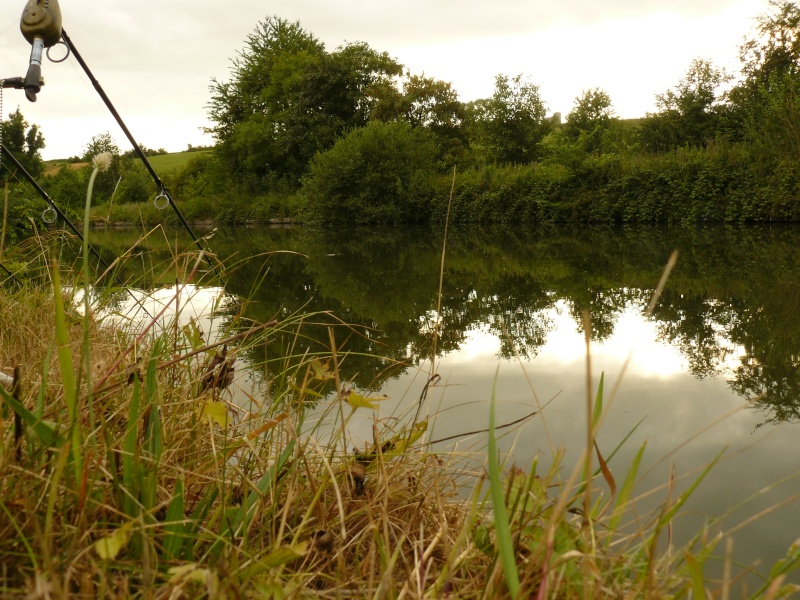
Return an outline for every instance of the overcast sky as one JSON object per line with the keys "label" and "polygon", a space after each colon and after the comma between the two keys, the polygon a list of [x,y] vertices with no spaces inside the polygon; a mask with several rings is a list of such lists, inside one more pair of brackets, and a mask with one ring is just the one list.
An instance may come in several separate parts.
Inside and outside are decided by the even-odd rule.
{"label": "overcast sky", "polygon": [[[491,96],[495,74],[525,74],[538,86],[550,112],[568,113],[576,96],[586,89],[599,87],[609,92],[619,117],[638,117],[654,109],[654,96],[675,85],[693,58],[704,58],[738,73],[737,47],[752,30],[755,17],[767,11],[768,0],[561,0],[557,2],[506,0],[405,0],[401,2],[354,0],[277,0],[263,3],[239,0],[139,0],[135,3],[107,0],[60,0],[64,27],[138,141],[149,147],[180,151],[191,145],[211,144],[212,140],[203,133],[211,78],[228,80],[230,61],[259,21],[271,15],[298,21],[331,50],[346,42],[364,41],[377,51],[386,51],[413,72],[451,82],[463,101]],[[42,153],[46,160],[80,154],[93,135],[109,131],[124,151],[129,145],[76,62],[73,57],[58,65],[45,60],[42,68],[46,83],[35,105],[28,102],[21,91],[4,90],[3,118],[19,105],[28,121],[41,125],[48,146]],[[25,75],[31,49],[18,30],[24,0],[1,0],[0,11],[0,78]],[[54,48],[52,55],[63,55],[62,48]]]}

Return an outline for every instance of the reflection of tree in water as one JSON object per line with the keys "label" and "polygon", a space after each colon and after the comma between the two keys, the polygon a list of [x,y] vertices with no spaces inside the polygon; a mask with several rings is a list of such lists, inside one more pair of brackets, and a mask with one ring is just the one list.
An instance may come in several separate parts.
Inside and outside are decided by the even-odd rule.
{"label": "reflection of tree in water", "polygon": [[717,376],[726,374],[724,366],[734,350],[730,343],[730,329],[736,320],[736,311],[725,303],[702,297],[684,295],[671,290],[665,290],[655,311],[658,322],[659,340],[667,342],[680,348],[687,359],[690,372],[700,378]]}
{"label": "reflection of tree in water", "polygon": [[[800,235],[792,229],[748,228],[715,228],[678,231],[547,227],[526,231],[498,228],[465,228],[450,231],[441,300],[443,325],[436,353],[446,353],[458,348],[472,329],[487,330],[500,336],[502,357],[536,355],[554,325],[550,320],[553,308],[565,306],[581,331],[584,310],[591,316],[592,338],[601,341],[609,338],[621,313],[631,307],[644,307],[673,248],[681,251],[678,265],[654,314],[661,339],[679,347],[697,377],[727,376],[734,391],[749,398],[757,395],[756,406],[771,413],[771,420],[800,419],[800,283],[795,279],[800,259],[795,251]],[[335,324],[337,344],[349,353],[344,369],[357,385],[367,387],[429,356],[441,265],[441,232],[429,230],[308,231],[299,229],[222,231],[212,242],[218,256],[236,259],[284,249],[301,254],[275,254],[246,261],[227,275],[227,291],[248,300],[245,316],[260,322],[299,313],[314,314],[315,325],[304,325],[301,350],[295,346],[295,353],[323,351],[328,348],[328,327]],[[251,350],[254,362],[265,360],[264,347]],[[288,352],[290,333],[281,341],[274,339],[274,354],[282,344]],[[113,243],[121,246],[120,235],[115,231]],[[394,372],[385,370],[392,363],[398,364]]]}
{"label": "reflection of tree in water", "polygon": [[693,373],[699,376],[725,375],[735,393],[754,400],[754,405],[770,415],[768,421],[800,420],[800,283],[795,276],[800,266],[800,257],[797,253],[798,231],[781,228],[722,228],[709,231],[703,239],[688,245],[681,266],[655,313],[663,338],[677,344],[688,359]]}

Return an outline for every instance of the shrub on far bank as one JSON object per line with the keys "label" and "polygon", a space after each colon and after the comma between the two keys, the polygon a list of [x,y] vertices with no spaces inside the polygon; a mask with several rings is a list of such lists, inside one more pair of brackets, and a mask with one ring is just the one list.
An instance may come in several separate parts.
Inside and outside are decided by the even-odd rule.
{"label": "shrub on far bank", "polygon": [[432,183],[437,157],[436,145],[430,133],[401,121],[388,123],[373,121],[363,128],[355,130],[340,140],[328,151],[314,156],[301,190],[306,215],[310,220],[328,223],[351,223],[355,224],[376,223],[422,222],[429,219],[433,190]]}

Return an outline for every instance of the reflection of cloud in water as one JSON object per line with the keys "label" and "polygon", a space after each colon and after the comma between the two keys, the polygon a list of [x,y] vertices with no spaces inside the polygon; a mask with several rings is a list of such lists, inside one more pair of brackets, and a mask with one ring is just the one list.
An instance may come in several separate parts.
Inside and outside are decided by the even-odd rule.
{"label": "reflection of cloud in water", "polygon": [[[641,494],[668,482],[671,465],[679,478],[672,497],[685,490],[706,466],[726,447],[725,459],[714,468],[686,506],[686,510],[711,518],[721,515],[752,494],[768,490],[724,523],[727,529],[798,492],[798,478],[772,488],[777,481],[799,470],[794,454],[785,450],[796,445],[791,424],[755,431],[763,416],[732,391],[724,377],[698,378],[688,372],[688,364],[679,347],[659,340],[656,324],[643,320],[641,307],[628,307],[620,314],[612,335],[603,342],[592,342],[592,399],[604,371],[607,415],[597,439],[606,456],[635,428],[635,432],[609,463],[619,485],[642,444],[648,443],[636,492]],[[542,404],[553,399],[543,412],[547,431],[539,415],[504,436],[498,445],[511,461],[528,467],[538,455],[539,472],[547,471],[555,449],[566,449],[561,473],[565,478],[585,447],[586,363],[584,338],[564,306],[549,310],[554,327],[535,359],[518,361],[498,359],[499,339],[484,328],[468,331],[462,348],[437,359],[437,369],[444,381],[430,392],[429,408],[434,428],[432,440],[487,427],[489,404],[494,389],[498,424],[511,422],[537,409],[532,386]],[[778,559],[798,535],[780,524],[800,517],[796,502],[742,530],[736,539],[735,558],[748,563],[758,560],[767,565]],[[427,376],[412,372],[387,384],[382,391],[395,400],[380,404],[379,417],[407,415],[419,396]],[[488,435],[482,433],[435,449],[474,452],[477,464],[482,464]],[[355,437],[371,441],[373,416],[365,411],[352,422],[351,431]],[[676,542],[684,541],[697,532],[697,515],[675,522]],[[641,512],[655,507],[668,497],[664,488],[639,504]],[[630,352],[632,357],[615,398],[609,404],[609,395]],[[739,352],[731,352],[734,362]],[[550,448],[548,433],[555,447]]]}
{"label": "reflection of cloud in water", "polygon": [[[600,368],[618,369],[631,354],[630,372],[655,377],[669,377],[678,373],[686,373],[687,365],[678,348],[658,342],[656,324],[644,321],[639,307],[629,307],[621,313],[615,322],[614,333],[605,341],[592,343],[592,358]],[[577,330],[574,319],[567,311],[566,302],[560,300],[554,308],[543,311],[546,319],[554,325],[553,330],[546,333],[546,342],[538,351],[537,364],[562,365],[585,359],[585,345],[583,333]],[[495,361],[500,345],[499,338],[484,328],[466,332],[465,342],[459,350],[450,354],[447,358],[449,365],[481,359]]]}
{"label": "reflection of cloud in water", "polygon": [[112,324],[124,326],[133,326],[134,330],[141,330],[163,311],[156,324],[156,329],[162,331],[167,327],[175,327],[176,308],[178,310],[178,326],[184,326],[194,321],[207,336],[206,341],[212,342],[220,338],[225,329],[219,327],[220,322],[227,320],[233,307],[237,304],[236,298],[221,287],[201,287],[191,284],[158,288],[146,291],[135,289],[121,297],[107,317]]}
{"label": "reflection of cloud in water", "polygon": [[[157,317],[156,325],[151,330],[155,335],[172,330],[176,327],[182,328],[193,323],[202,334],[203,344],[211,344],[220,341],[235,332],[230,330],[231,319],[239,304],[238,298],[221,287],[204,287],[188,284],[147,290],[131,289],[129,294],[120,295],[103,318],[105,322],[125,329],[135,335],[139,333]],[[234,379],[231,386],[224,392],[225,397],[232,399],[234,404],[249,409],[251,396],[257,395],[262,386],[262,376],[249,365],[244,356],[239,355],[234,362]],[[201,362],[206,359],[207,355],[200,358]]]}

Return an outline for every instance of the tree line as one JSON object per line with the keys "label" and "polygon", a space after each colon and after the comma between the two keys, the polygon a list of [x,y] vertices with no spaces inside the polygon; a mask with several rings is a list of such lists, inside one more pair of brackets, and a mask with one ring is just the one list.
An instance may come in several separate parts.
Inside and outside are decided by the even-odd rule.
{"label": "tree line", "polygon": [[[284,217],[323,223],[395,223],[443,219],[447,210],[453,171],[457,169],[451,212],[460,221],[521,222],[566,221],[770,221],[800,219],[797,194],[800,189],[800,8],[793,2],[772,2],[740,49],[741,71],[735,76],[700,58],[692,61],[682,79],[656,97],[656,111],[634,120],[618,119],[610,95],[600,88],[585,89],[576,99],[563,124],[549,116],[538,86],[527,76],[498,74],[491,97],[464,103],[450,83],[411,73],[392,57],[362,42],[348,43],[330,51],[299,23],[271,16],[256,26],[233,61],[228,80],[212,80],[208,110],[215,147],[164,179],[192,216],[228,222]],[[156,194],[143,169],[123,156],[96,196],[120,204],[141,202]],[[80,176],[64,168],[46,184],[69,205],[80,206]],[[26,142],[24,130],[14,150],[36,157],[38,128]],[[19,129],[19,110],[3,127]]]}

